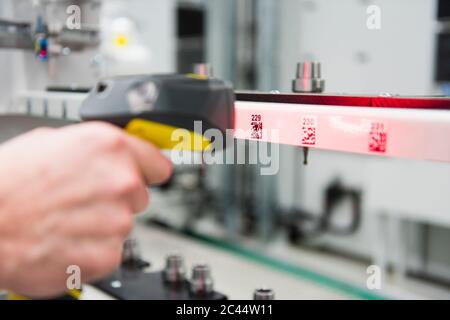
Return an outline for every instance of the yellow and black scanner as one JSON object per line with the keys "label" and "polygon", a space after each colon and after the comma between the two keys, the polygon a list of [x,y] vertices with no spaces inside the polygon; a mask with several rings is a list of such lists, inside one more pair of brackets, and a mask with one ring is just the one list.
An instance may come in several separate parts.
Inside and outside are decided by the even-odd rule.
{"label": "yellow and black scanner", "polygon": [[[101,80],[91,91],[82,104],[80,114],[82,120],[96,120],[105,121],[124,128],[128,132],[151,142],[162,149],[170,149],[177,148],[201,151],[208,148],[211,142],[203,136],[204,132],[209,129],[219,129],[225,137],[226,129],[232,129],[234,125],[234,93],[231,85],[223,80],[196,75],[183,75],[172,74],[168,75],[144,75],[122,76]],[[189,139],[181,143],[172,134],[175,129],[186,129],[189,133]],[[198,123],[202,123],[199,131]]]}

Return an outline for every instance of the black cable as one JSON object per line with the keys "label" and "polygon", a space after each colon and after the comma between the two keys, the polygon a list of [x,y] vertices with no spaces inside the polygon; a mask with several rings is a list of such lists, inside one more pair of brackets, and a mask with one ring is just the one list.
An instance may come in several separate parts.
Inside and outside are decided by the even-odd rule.
{"label": "black cable", "polygon": [[[286,225],[288,232],[289,240],[294,243],[306,240],[310,240],[326,233],[343,236],[352,234],[358,230],[361,220],[361,194],[359,190],[347,189],[342,186],[339,180],[334,180],[327,188],[325,192],[324,203],[324,210],[322,214],[318,215],[302,210],[296,209],[292,211],[282,214],[288,217]],[[349,224],[343,227],[337,226],[332,223],[332,218],[335,213],[337,205],[347,198],[350,198],[352,205],[352,216]]]}

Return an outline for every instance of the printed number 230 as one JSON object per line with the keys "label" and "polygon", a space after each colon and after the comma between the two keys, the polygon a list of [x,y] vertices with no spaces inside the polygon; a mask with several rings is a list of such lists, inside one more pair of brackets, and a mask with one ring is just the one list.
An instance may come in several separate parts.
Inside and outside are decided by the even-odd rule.
{"label": "printed number 230", "polygon": [[302,118],[302,125],[305,126],[311,126],[315,125],[315,119],[310,117],[306,117]]}

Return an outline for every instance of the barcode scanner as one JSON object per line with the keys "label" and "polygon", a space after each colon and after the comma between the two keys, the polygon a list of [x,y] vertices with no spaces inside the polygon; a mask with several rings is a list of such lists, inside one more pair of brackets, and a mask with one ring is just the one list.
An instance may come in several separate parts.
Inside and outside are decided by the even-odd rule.
{"label": "barcode scanner", "polygon": [[[208,149],[212,141],[203,135],[207,129],[219,129],[225,138],[227,129],[233,129],[234,123],[234,93],[231,85],[222,80],[194,74],[183,75],[175,74],[168,75],[141,75],[113,77],[101,80],[90,92],[82,104],[80,111],[80,118],[85,121],[98,120],[108,122],[123,128],[129,133],[151,142],[161,149],[170,149],[177,148],[185,150],[200,151]],[[184,129],[187,134],[181,142],[180,137],[184,136],[173,133],[180,129]]]}

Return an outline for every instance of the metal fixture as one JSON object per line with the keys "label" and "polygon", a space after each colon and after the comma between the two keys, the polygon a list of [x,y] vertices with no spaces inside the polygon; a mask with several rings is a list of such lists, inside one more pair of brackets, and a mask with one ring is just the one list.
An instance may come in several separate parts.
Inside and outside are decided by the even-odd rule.
{"label": "metal fixture", "polygon": [[213,291],[213,280],[211,276],[211,270],[209,266],[204,264],[198,264],[193,267],[192,272],[192,276],[190,282],[190,289],[192,294],[199,295],[207,295]]}
{"label": "metal fixture", "polygon": [[137,243],[135,239],[126,239],[124,242],[123,246],[122,259],[123,262],[130,261],[136,259],[139,255],[138,249],[137,247]]}
{"label": "metal fixture", "polygon": [[180,283],[185,280],[185,269],[184,260],[182,256],[178,254],[171,254],[173,255],[169,255],[166,259],[166,263],[165,268],[163,271],[163,275],[164,279],[166,282],[175,284],[176,283]]}
{"label": "metal fixture", "polygon": [[320,93],[324,91],[325,81],[321,77],[321,66],[320,62],[299,62],[297,66],[296,78],[293,80],[293,84],[292,91],[300,93]]}
{"label": "metal fixture", "polygon": [[274,300],[275,298],[274,290],[264,287],[257,289],[254,291],[253,298],[255,300]]}
{"label": "metal fixture", "polygon": [[[321,93],[324,91],[325,81],[321,77],[321,66],[320,62],[298,62],[297,65],[296,77],[292,83],[292,91],[298,93]],[[303,147],[303,164],[307,165],[308,161],[309,147]]]}
{"label": "metal fixture", "polygon": [[135,239],[126,239],[123,245],[122,258],[122,266],[128,268],[132,268],[143,269],[149,266],[151,264],[141,259],[141,254],[140,254],[137,242]]}

